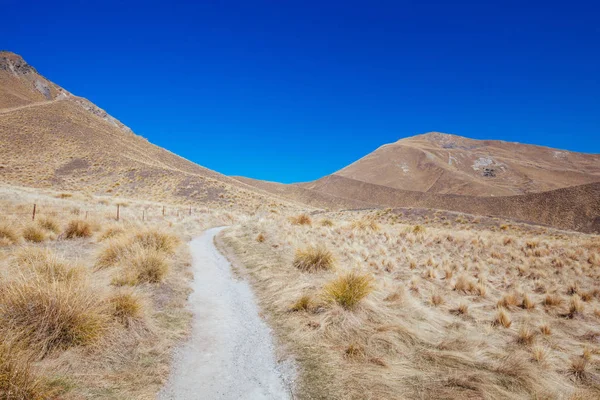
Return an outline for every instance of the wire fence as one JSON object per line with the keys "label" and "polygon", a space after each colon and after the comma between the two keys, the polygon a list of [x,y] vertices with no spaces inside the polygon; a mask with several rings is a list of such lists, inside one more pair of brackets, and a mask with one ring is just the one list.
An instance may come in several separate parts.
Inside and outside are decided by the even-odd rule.
{"label": "wire fence", "polygon": [[69,217],[86,219],[90,218],[101,217],[118,221],[132,220],[145,221],[197,215],[206,213],[208,210],[202,208],[165,206],[154,206],[130,207],[122,204],[118,204],[110,206],[105,206],[101,209],[95,208],[86,209],[85,207],[73,206],[58,206],[33,203],[31,205],[25,206],[26,205],[17,206],[18,211],[14,211],[6,209],[1,210],[0,214],[6,216],[13,216],[23,220],[27,219],[34,221],[42,217]]}

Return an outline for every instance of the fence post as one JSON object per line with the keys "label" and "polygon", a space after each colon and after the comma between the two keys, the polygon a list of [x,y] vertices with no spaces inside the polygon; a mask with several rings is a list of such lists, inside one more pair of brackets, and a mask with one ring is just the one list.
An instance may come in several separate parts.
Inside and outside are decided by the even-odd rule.
{"label": "fence post", "polygon": [[191,217],[192,213],[192,206],[190,206],[189,209],[189,214]]}
{"label": "fence post", "polygon": [[88,211],[86,211],[85,217],[86,221],[88,217]]}
{"label": "fence post", "polygon": [[162,213],[163,218],[165,215],[165,206],[163,206]]}
{"label": "fence post", "polygon": [[116,220],[119,221],[120,213],[120,204],[117,204],[117,209]]}
{"label": "fence post", "polygon": [[142,217],[142,221],[145,221],[145,210],[141,210],[143,211]]}
{"label": "fence post", "polygon": [[32,221],[35,221],[36,211],[36,205],[35,202],[33,206]]}

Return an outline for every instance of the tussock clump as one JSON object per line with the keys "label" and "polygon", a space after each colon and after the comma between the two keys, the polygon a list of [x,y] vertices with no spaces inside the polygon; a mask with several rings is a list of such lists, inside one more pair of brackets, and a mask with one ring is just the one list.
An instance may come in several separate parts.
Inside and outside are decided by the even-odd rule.
{"label": "tussock clump", "polygon": [[528,310],[531,310],[535,308],[535,303],[531,298],[529,295],[525,294],[521,303],[521,308]]}
{"label": "tussock clump", "polygon": [[531,345],[534,341],[535,337],[535,331],[528,325],[525,324],[520,327],[518,334],[518,340],[517,338],[518,343],[527,345]]}
{"label": "tussock clump", "polygon": [[291,311],[296,311],[294,312],[303,311],[309,311],[313,309],[314,305],[312,298],[308,295],[302,295],[290,308]]}
{"label": "tussock clump", "polygon": [[569,306],[569,316],[572,317],[578,314],[582,314],[584,310],[584,304],[581,299],[578,295],[573,295],[571,298]]}
{"label": "tussock clump", "polygon": [[362,275],[355,272],[350,272],[337,278],[326,285],[324,289],[325,297],[327,300],[335,302],[344,308],[350,310],[354,309],[360,302],[364,298],[373,291],[373,287],[372,278],[367,275]]}
{"label": "tussock clump", "polygon": [[320,221],[320,225],[326,227],[330,227],[334,226],[334,224],[332,220],[330,219],[323,219]]}
{"label": "tussock clump", "polygon": [[498,311],[494,321],[494,325],[500,325],[506,328],[509,328],[512,324],[512,322],[510,316],[506,310],[501,308]]}
{"label": "tussock clump", "polygon": [[48,249],[42,249],[34,247],[25,247],[17,252],[15,258],[15,264],[23,273],[32,272],[41,277],[49,281],[63,281],[76,280],[83,276],[84,272],[82,268],[72,266]]}
{"label": "tussock clump", "polygon": [[57,394],[55,390],[51,390],[49,386],[35,375],[32,369],[31,361],[25,352],[7,343],[0,342],[0,399],[7,400],[44,400],[52,398]]}
{"label": "tussock clump", "polygon": [[0,246],[17,244],[19,241],[19,236],[16,230],[12,226],[5,222],[0,222]]}
{"label": "tussock clump", "polygon": [[350,225],[350,228],[354,230],[365,231],[370,231],[375,232],[380,230],[380,226],[379,225],[374,219],[370,218],[365,218],[357,220],[353,221]]}
{"label": "tussock clump", "polygon": [[112,225],[114,226],[110,226],[103,231],[100,235],[98,239],[100,240],[98,241],[103,241],[125,233],[125,229],[121,226],[117,225]]}
{"label": "tussock clump", "polygon": [[436,293],[435,293],[431,296],[431,300],[430,300],[432,305],[437,307],[438,306],[444,304],[444,299],[440,294]]}
{"label": "tussock clump", "polygon": [[552,332],[551,327],[549,324],[545,323],[540,326],[540,332],[545,335],[551,335]]}
{"label": "tussock clump", "polygon": [[132,241],[128,238],[120,236],[119,237],[115,237],[106,242],[98,254],[95,265],[97,269],[101,269],[111,267],[117,265],[122,258],[130,251],[133,245]]}
{"label": "tussock clump", "polygon": [[464,275],[460,275],[457,279],[454,285],[454,290],[467,293],[468,292],[473,292],[476,288],[476,282],[468,277]]}
{"label": "tussock clump", "polygon": [[107,316],[105,307],[100,296],[82,282],[77,281],[49,281],[39,277],[27,278],[22,276],[3,287],[3,291],[0,295],[0,329],[6,335],[13,336],[16,342],[22,344],[33,351],[41,358],[55,349],[65,349],[73,346],[84,345],[91,343],[100,337],[107,328]]}
{"label": "tussock clump", "polygon": [[426,232],[426,228],[421,225],[415,225],[412,229],[412,233],[417,234],[415,235],[420,235],[425,233]]}
{"label": "tussock clump", "polygon": [[310,216],[306,214],[301,214],[299,215],[294,217],[290,217],[290,222],[295,225],[310,225],[312,224],[312,220]]}
{"label": "tussock clump", "polygon": [[41,228],[53,233],[57,234],[61,232],[61,228],[59,223],[54,219],[51,217],[43,217],[38,220],[38,224]]}
{"label": "tussock clump", "polygon": [[256,238],[256,241],[260,243],[266,242],[265,241],[266,239],[264,235],[265,234],[259,233]]}
{"label": "tussock clump", "polygon": [[583,357],[577,357],[572,359],[568,371],[570,373],[577,379],[581,380],[586,378],[588,374],[588,360]]}
{"label": "tussock clump", "polygon": [[143,320],[145,308],[144,302],[139,293],[131,290],[121,290],[110,297],[109,302],[111,314],[115,319],[127,327],[128,327],[135,323]]}
{"label": "tussock clump", "polygon": [[46,235],[45,231],[41,228],[35,225],[31,225],[26,226],[23,230],[22,235],[26,241],[36,243],[40,243],[46,240]]}
{"label": "tussock clump", "polygon": [[450,310],[451,313],[457,315],[468,315],[469,309],[467,304],[465,303],[460,303],[460,304]]}
{"label": "tussock clump", "polygon": [[169,272],[169,266],[164,253],[153,249],[139,249],[130,259],[131,264],[125,267],[127,268],[131,268],[136,278],[137,283],[161,283]]}
{"label": "tussock clump", "polygon": [[545,306],[552,307],[560,306],[563,302],[564,301],[562,297],[560,295],[556,294],[547,294],[545,298],[544,299],[543,303]]}
{"label": "tussock clump", "polygon": [[154,250],[163,252],[166,254],[173,254],[179,245],[180,243],[179,239],[173,235],[155,230],[147,230],[136,233],[133,237],[134,242],[146,249]]}
{"label": "tussock clump", "polygon": [[87,238],[92,236],[92,228],[91,224],[84,220],[77,219],[75,220],[71,220],[67,226],[63,234],[66,239],[83,238]]}
{"label": "tussock clump", "polygon": [[332,269],[335,261],[332,253],[323,246],[308,246],[306,249],[297,249],[293,263],[293,266],[305,272],[314,272]]}

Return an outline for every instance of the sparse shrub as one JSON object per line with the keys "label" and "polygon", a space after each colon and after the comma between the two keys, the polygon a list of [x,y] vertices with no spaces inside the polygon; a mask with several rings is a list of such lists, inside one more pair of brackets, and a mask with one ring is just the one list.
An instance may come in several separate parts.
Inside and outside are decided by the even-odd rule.
{"label": "sparse shrub", "polygon": [[320,222],[321,226],[328,227],[332,227],[334,224],[332,220],[330,219],[322,219]]}
{"label": "sparse shrub", "polygon": [[0,246],[5,245],[11,245],[15,244],[19,242],[19,236],[15,229],[6,222],[0,222]]}
{"label": "sparse shrub", "polygon": [[40,243],[46,240],[46,235],[44,231],[39,227],[35,225],[27,225],[23,230],[22,235],[25,240],[31,242],[36,243]]}
{"label": "sparse shrub", "polygon": [[84,220],[77,219],[75,220],[71,220],[67,226],[63,234],[66,239],[82,238],[86,238],[92,236],[92,229],[91,224]]}
{"label": "sparse shrub", "polygon": [[132,325],[133,322],[142,320],[144,313],[144,305],[139,293],[130,290],[126,291],[122,290],[112,296],[109,301],[112,316],[124,325],[128,327]]}
{"label": "sparse shrub", "polygon": [[50,217],[43,217],[38,220],[38,225],[42,228],[46,230],[57,234],[60,233],[61,229],[60,224],[54,219]]}
{"label": "sparse shrub", "polygon": [[315,272],[323,270],[329,270],[333,268],[334,262],[334,257],[332,253],[323,246],[309,246],[306,248],[297,250],[295,256],[293,263],[293,266],[305,272]]}
{"label": "sparse shrub", "polygon": [[256,238],[256,241],[260,243],[266,242],[265,241],[266,239],[263,233],[259,233]]}
{"label": "sparse shrub", "polygon": [[104,306],[100,297],[82,282],[70,280],[66,281],[55,280],[51,281],[38,277],[28,278],[22,276],[5,285],[0,296],[0,328],[4,334],[14,337],[16,343],[21,343],[41,357],[56,349],[63,349],[79,345],[85,345],[94,341],[102,335],[106,328],[107,320]]}
{"label": "sparse shrub", "polygon": [[294,217],[290,217],[290,222],[295,225],[310,225],[312,224],[312,220],[310,216],[306,214],[301,214],[299,215]]}
{"label": "sparse shrub", "polygon": [[351,272],[340,276],[339,276],[324,287],[325,298],[338,304],[344,308],[350,310],[354,309],[360,302],[364,298],[373,291],[372,278],[367,275],[362,275],[355,272]]}
{"label": "sparse shrub", "polygon": [[508,313],[505,309],[502,308],[498,310],[496,317],[494,321],[494,325],[501,325],[506,328],[510,327],[512,323],[511,319]]}

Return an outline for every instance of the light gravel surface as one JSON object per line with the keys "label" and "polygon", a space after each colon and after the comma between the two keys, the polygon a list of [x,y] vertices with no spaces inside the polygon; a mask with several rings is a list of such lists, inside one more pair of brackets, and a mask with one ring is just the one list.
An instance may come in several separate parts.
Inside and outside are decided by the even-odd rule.
{"label": "light gravel surface", "polygon": [[193,291],[188,302],[194,315],[191,337],[176,353],[173,371],[167,386],[159,393],[159,399],[191,399],[272,399],[283,400],[291,398],[281,366],[275,360],[273,342],[269,328],[261,318],[252,292],[247,282],[237,279],[232,275],[230,262],[214,247],[214,237],[222,228],[212,228],[190,243],[193,262],[194,280],[192,284]]}

